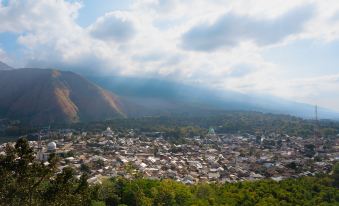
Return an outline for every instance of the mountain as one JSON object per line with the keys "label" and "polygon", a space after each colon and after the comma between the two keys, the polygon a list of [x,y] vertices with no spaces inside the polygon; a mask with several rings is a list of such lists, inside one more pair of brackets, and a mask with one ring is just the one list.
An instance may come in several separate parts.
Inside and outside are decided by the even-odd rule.
{"label": "mountain", "polygon": [[[255,111],[267,113],[287,114],[304,118],[314,118],[314,105],[305,104],[267,95],[247,94],[231,91],[220,90],[194,85],[189,85],[182,83],[159,79],[152,79],[128,77],[109,77],[87,76],[87,78],[104,88],[113,92],[120,96],[127,106],[135,104],[134,109],[129,107],[130,115],[157,115],[180,114],[201,115],[213,113],[217,113],[221,111]],[[339,113],[325,108],[319,108],[319,117],[323,119],[332,119],[339,120]],[[141,110],[135,108],[142,108]]]}
{"label": "mountain", "polygon": [[0,70],[10,70],[15,69],[11,67],[4,63],[0,61]]}
{"label": "mountain", "polygon": [[79,75],[72,72],[61,71],[49,69],[43,69],[25,68],[27,69],[4,70],[0,71],[0,117],[5,118],[18,119],[33,124],[68,123],[82,121],[87,121],[102,120],[111,118],[124,116],[122,106],[119,100],[113,93],[109,92],[94,84]]}
{"label": "mountain", "polygon": [[[0,70],[0,118],[18,119],[28,123],[46,125],[54,123],[70,123],[82,121],[99,121],[118,117],[159,116],[183,115],[200,116],[206,116],[212,114],[217,114],[224,111],[255,111],[269,113],[287,114],[305,118],[314,118],[314,106],[274,97],[254,94],[244,94],[232,91],[217,90],[210,88],[158,79],[151,79],[127,77],[102,77],[88,76],[87,79],[73,72],[45,69],[26,68],[20,69]],[[319,117],[323,119],[334,119],[339,120],[339,114],[327,109],[319,108]]]}

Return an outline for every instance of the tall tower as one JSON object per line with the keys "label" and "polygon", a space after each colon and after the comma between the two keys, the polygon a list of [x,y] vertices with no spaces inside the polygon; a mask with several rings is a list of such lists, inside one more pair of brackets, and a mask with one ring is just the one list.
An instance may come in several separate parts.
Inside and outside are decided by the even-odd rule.
{"label": "tall tower", "polygon": [[318,120],[318,107],[319,106],[315,105],[315,117],[316,123]]}
{"label": "tall tower", "polygon": [[37,155],[37,159],[41,161],[43,160],[43,151],[41,139],[42,139],[41,131],[39,132],[38,141],[38,148]]}
{"label": "tall tower", "polygon": [[51,141],[52,140],[52,136],[50,123],[48,127],[47,126],[48,130],[48,137]]}
{"label": "tall tower", "polygon": [[39,132],[38,141],[38,151],[41,151],[42,149],[41,136],[41,132]]}
{"label": "tall tower", "polygon": [[319,122],[318,115],[318,107],[319,106],[315,105],[315,120],[314,135],[314,139],[315,137],[314,141],[316,143],[319,139],[321,137],[320,132]]}

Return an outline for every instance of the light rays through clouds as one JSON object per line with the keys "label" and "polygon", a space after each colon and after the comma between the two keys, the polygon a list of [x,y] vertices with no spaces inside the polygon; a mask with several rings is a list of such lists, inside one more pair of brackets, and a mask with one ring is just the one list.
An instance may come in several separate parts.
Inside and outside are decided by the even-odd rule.
{"label": "light rays through clouds", "polygon": [[[335,93],[339,90],[339,63],[336,56],[339,34],[339,5],[337,1],[281,0],[272,1],[260,0],[210,0],[159,0],[97,1],[94,5],[92,1],[34,0],[21,1],[17,0],[10,0],[1,2],[0,13],[0,60],[18,67],[50,67],[71,70],[85,74],[106,75],[128,75],[144,77],[166,78],[191,84],[200,84],[221,89],[239,91],[245,93],[254,93],[267,94],[331,108],[339,111],[339,94]],[[311,51],[309,55],[299,55],[294,51],[305,51],[309,49],[323,52]],[[324,53],[326,57],[320,57]],[[320,59],[324,59],[323,65]]]}

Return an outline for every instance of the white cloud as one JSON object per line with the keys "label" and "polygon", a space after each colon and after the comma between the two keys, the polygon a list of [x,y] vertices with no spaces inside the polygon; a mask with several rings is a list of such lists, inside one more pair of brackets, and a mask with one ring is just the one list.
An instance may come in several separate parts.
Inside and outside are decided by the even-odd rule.
{"label": "white cloud", "polygon": [[9,59],[6,53],[3,49],[0,48],[0,61],[4,62],[8,62],[9,60]]}
{"label": "white cloud", "polygon": [[285,14],[274,19],[254,19],[247,16],[240,16],[230,13],[222,16],[215,22],[211,24],[206,23],[195,26],[183,35],[183,46],[185,49],[202,51],[209,51],[224,47],[233,47],[238,45],[238,44],[247,40],[251,40],[260,45],[264,45],[278,43],[288,36],[302,31],[305,22],[311,18],[313,7],[308,6],[304,6],[292,10]]}
{"label": "white cloud", "polygon": [[9,1],[9,6],[4,6],[0,5],[0,32],[10,31],[11,32],[35,32],[49,28],[51,33],[62,29],[58,25],[62,25],[68,29],[74,26],[73,21],[77,16],[77,12],[81,6],[81,4],[77,2],[72,3],[64,1],[47,0],[43,1],[37,1],[29,0],[25,1],[15,0]]}
{"label": "white cloud", "polygon": [[322,106],[335,109],[339,111],[337,103],[339,100],[339,95],[335,95],[339,89],[339,73],[335,74],[310,78],[297,78],[299,79],[281,81],[275,85],[275,88],[271,88],[271,93],[275,93],[278,91],[282,96],[302,102],[310,102],[314,104],[322,105]]}
{"label": "white cloud", "polygon": [[[244,92],[265,92],[276,95],[311,102],[316,96],[320,96],[325,90],[332,91],[338,88],[335,82],[327,84],[316,84],[312,87],[305,83],[312,80],[299,79],[294,82],[282,78],[281,69],[278,62],[269,62],[263,58],[262,53],[268,45],[272,44],[276,47],[306,38],[318,41],[333,41],[339,38],[339,21],[332,20],[339,10],[339,5],[336,0],[322,1],[295,0],[291,1],[281,0],[272,1],[258,0],[136,0],[129,11],[111,11],[101,16],[91,25],[86,28],[77,25],[76,20],[82,4],[76,1],[67,2],[62,0],[28,0],[24,1],[14,0],[7,6],[0,6],[0,32],[14,32],[20,35],[18,41],[24,49],[24,58],[19,61],[30,66],[49,67],[57,67],[82,71],[110,74],[156,76],[168,77],[180,81],[184,81]],[[199,38],[191,32],[198,28],[205,29],[203,33],[207,38]],[[328,101],[323,98],[322,105],[329,105],[333,108],[339,108],[330,102],[334,100],[328,96]],[[185,35],[186,45],[192,49],[187,51],[181,47],[182,39]],[[215,50],[212,52],[198,52],[193,49],[207,49]],[[310,3],[314,9],[313,15],[307,13]],[[307,8],[299,10],[298,14],[292,13],[295,8]],[[212,33],[217,29],[223,30],[219,35]],[[302,88],[297,90],[295,84]],[[309,91],[320,91],[316,94]],[[223,29],[223,25],[231,29]],[[299,11],[305,12],[301,16]],[[205,45],[199,47],[197,43]]]}
{"label": "white cloud", "polygon": [[103,16],[99,18],[98,18],[96,22],[90,26],[89,31],[92,36],[99,39],[106,40],[113,40],[117,42],[124,42],[130,40],[134,36],[136,31],[134,27],[133,20],[129,17],[127,12],[123,12],[119,11],[117,12],[113,12],[107,13]]}
{"label": "white cloud", "polygon": [[119,45],[115,43],[109,43],[98,40],[90,35],[88,29],[80,27],[75,21],[81,4],[77,2],[72,3],[59,0],[28,0],[26,1],[11,1],[8,6],[0,7],[0,24],[5,26],[0,26],[0,31],[14,32],[19,34],[18,43],[22,45],[24,49],[24,59],[21,60],[28,66],[61,68],[66,69],[80,70],[102,72],[111,72],[107,69],[114,69],[118,72],[128,67],[130,63],[126,62],[126,58],[119,50]]}

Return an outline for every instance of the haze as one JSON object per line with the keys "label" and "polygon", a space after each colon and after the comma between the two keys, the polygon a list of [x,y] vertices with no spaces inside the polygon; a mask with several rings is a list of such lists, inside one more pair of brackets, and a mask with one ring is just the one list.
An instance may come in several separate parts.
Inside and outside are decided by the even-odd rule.
{"label": "haze", "polygon": [[75,71],[81,74],[121,76],[148,77],[172,80],[219,89],[238,91],[242,93],[272,95],[296,101],[319,105],[339,112],[339,60],[337,56],[339,52],[339,5],[337,1],[314,1],[298,0],[290,1],[282,0],[270,1],[212,0],[208,1],[198,0],[162,0],[80,1],[47,0],[7,1],[2,0],[0,5],[0,61],[16,67],[56,68]]}

